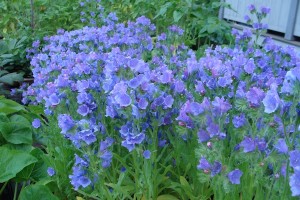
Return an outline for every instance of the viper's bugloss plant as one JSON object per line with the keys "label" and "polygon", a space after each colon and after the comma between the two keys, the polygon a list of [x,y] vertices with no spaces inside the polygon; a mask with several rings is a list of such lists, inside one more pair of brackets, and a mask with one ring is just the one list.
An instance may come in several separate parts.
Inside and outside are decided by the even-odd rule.
{"label": "viper's bugloss plant", "polygon": [[100,15],[102,27],[89,27],[69,32],[62,31],[57,35],[47,38],[45,46],[40,50],[36,44],[32,50],[31,61],[35,81],[24,94],[24,103],[43,103],[49,124],[41,126],[36,120],[33,126],[43,130],[48,140],[48,152],[49,174],[56,182],[63,195],[72,196],[78,195],[93,199],[154,199],[166,197],[177,199],[269,199],[288,198],[299,195],[299,125],[300,61],[293,49],[279,47],[269,40],[265,41],[261,47],[252,41],[252,30],[242,32],[234,31],[236,42],[234,46],[208,48],[202,58],[197,58],[194,52],[181,43],[182,29],[172,25],[168,31],[154,38],[155,27],[146,17],[139,17],[135,22],[119,23],[116,15],[110,14],[106,17]]}

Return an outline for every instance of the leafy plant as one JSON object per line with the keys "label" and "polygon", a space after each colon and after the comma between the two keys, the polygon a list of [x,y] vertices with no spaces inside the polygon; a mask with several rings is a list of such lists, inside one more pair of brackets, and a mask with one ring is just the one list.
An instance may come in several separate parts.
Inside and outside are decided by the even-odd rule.
{"label": "leafy plant", "polygon": [[[48,177],[47,172],[47,166],[42,159],[45,153],[40,149],[33,146],[33,144],[37,142],[37,138],[33,133],[32,126],[30,121],[39,115],[30,112],[24,106],[0,96],[0,160],[2,164],[0,166],[0,181],[1,185],[0,196],[5,192],[5,187],[9,184],[15,185],[14,198],[16,198],[20,186],[23,188],[30,184],[36,183]],[[47,186],[39,186],[43,188]]]}

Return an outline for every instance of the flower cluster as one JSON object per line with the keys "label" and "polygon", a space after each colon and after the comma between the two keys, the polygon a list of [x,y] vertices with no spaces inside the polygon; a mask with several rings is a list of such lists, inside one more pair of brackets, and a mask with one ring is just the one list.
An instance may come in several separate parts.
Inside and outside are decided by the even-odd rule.
{"label": "flower cluster", "polygon": [[[233,46],[207,48],[204,56],[199,59],[195,53],[180,42],[181,29],[174,26],[170,27],[170,31],[153,38],[155,29],[148,18],[140,17],[135,22],[119,23],[114,15],[109,15],[100,27],[86,27],[80,30],[66,32],[47,38],[45,46],[39,51],[34,50],[31,62],[33,68],[34,82],[24,94],[24,103],[42,103],[48,116],[57,116],[57,123],[62,135],[72,143],[76,152],[73,173],[69,177],[75,190],[96,186],[113,161],[113,153],[125,155],[132,154],[135,160],[131,164],[137,166],[136,159],[143,158],[145,162],[156,161],[160,148],[165,150],[172,137],[183,138],[182,145],[198,140],[196,154],[201,158],[197,167],[201,176],[207,176],[211,179],[221,176],[226,177],[226,181],[234,185],[242,183],[243,177],[257,171],[266,171],[274,177],[286,170],[293,172],[289,178],[293,197],[300,194],[298,181],[299,177],[299,135],[300,127],[296,119],[299,115],[300,61],[293,49],[277,46],[271,40],[266,40],[260,49],[252,40],[251,31],[233,31],[237,43]],[[270,11],[266,8],[262,8],[259,16],[264,16]],[[32,126],[39,128],[40,122],[35,120]],[[250,11],[256,13],[256,7],[250,6]],[[177,159],[175,162],[167,165],[176,166]],[[151,163],[147,168],[157,166]],[[291,168],[286,168],[288,161]],[[250,164],[245,167],[244,163]]]}

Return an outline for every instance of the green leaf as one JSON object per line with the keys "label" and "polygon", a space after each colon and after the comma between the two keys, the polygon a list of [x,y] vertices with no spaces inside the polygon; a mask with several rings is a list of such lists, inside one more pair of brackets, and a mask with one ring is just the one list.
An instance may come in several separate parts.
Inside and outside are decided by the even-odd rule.
{"label": "green leaf", "polygon": [[162,6],[161,7],[157,14],[154,18],[155,19],[160,16],[162,16],[166,13],[168,8],[171,6],[172,6],[173,3],[169,2],[168,2]]}
{"label": "green leaf", "polygon": [[12,72],[14,73],[10,73],[5,75],[1,77],[0,78],[0,82],[10,85],[13,85],[15,81],[16,82],[21,82],[23,81],[23,77],[24,73],[18,73]]}
{"label": "green leaf", "polygon": [[0,97],[0,114],[1,112],[7,115],[15,113],[24,110],[22,111],[26,111],[24,107],[21,105],[11,100],[10,100],[3,98]]}
{"label": "green leaf", "polygon": [[56,198],[55,194],[54,196],[48,187],[43,185],[30,185],[26,187],[21,191],[19,198],[19,200],[31,200],[35,199],[44,200],[59,200],[57,196]]}
{"label": "green leaf", "polygon": [[18,173],[16,175],[14,179],[12,179],[16,182],[22,182],[30,179],[31,175],[35,165],[35,163],[33,163],[27,166]]}
{"label": "green leaf", "polygon": [[183,14],[183,13],[178,11],[174,11],[173,14],[174,23],[175,22],[177,22],[182,18]]}
{"label": "green leaf", "polygon": [[47,170],[48,166],[47,165],[44,161],[43,158],[45,154],[44,153],[41,149],[35,148],[31,153],[31,155],[35,156],[38,160],[38,161],[35,165],[32,172],[31,177],[36,181],[38,181],[48,177]]}
{"label": "green leaf", "polygon": [[7,141],[13,144],[32,144],[32,131],[30,127],[28,127],[28,125],[16,122],[10,122],[8,123],[1,123],[0,126],[0,131],[5,139]]}
{"label": "green leaf", "polygon": [[19,172],[27,166],[28,166],[33,163],[37,162],[37,159],[28,153],[26,153],[16,150],[12,150],[5,147],[0,147],[0,164],[1,162],[0,169],[0,183],[5,182],[15,177],[18,172]]}
{"label": "green leaf", "polygon": [[169,194],[165,195],[162,195],[158,196],[157,200],[178,200],[178,198],[172,195],[167,195]]}

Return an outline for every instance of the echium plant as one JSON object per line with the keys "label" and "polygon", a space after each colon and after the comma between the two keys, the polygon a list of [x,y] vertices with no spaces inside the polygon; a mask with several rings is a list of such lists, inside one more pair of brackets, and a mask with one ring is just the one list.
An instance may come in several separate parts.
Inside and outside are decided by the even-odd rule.
{"label": "echium plant", "polygon": [[[188,90],[193,91],[193,98],[184,104],[177,119],[180,126],[185,126],[187,131],[194,135],[198,134],[199,145],[196,151],[199,157],[199,179],[204,183],[210,183],[215,199],[238,199],[242,198],[251,199],[289,199],[293,196],[300,196],[299,173],[300,160],[299,149],[299,111],[300,107],[299,90],[300,61],[291,47],[284,48],[274,44],[271,40],[266,40],[260,48],[252,40],[252,31],[248,30],[242,32],[234,31],[236,38],[236,43],[234,47],[218,47],[206,50],[206,56],[198,60],[194,60],[193,65],[188,66],[187,84]],[[270,9],[262,8],[259,17],[260,21]],[[252,5],[248,9],[257,14],[256,8]]]}
{"label": "echium plant", "polygon": [[[186,180],[186,165],[179,160],[180,156],[174,153],[170,137],[176,142],[178,136],[173,127],[174,120],[179,113],[179,107],[190,95],[182,79],[183,71],[187,64],[189,55],[187,47],[180,43],[180,37],[184,32],[176,26],[170,26],[169,32],[161,34],[154,39],[151,36],[155,28],[146,17],[140,17],[134,22],[118,23],[115,14],[110,14],[102,20],[103,27],[86,27],[80,30],[68,32],[60,31],[58,35],[48,38],[47,43],[40,51],[36,42],[33,46],[31,63],[33,67],[34,82],[24,94],[24,102],[39,103],[44,104],[49,124],[42,127],[48,140],[48,150],[51,176],[57,180],[58,187],[69,197],[73,196],[70,186],[83,196],[95,199],[132,199],[151,198],[155,199],[164,194],[171,194],[179,198],[187,198],[183,188],[173,183]],[[183,146],[187,146],[185,139],[179,139]],[[196,159],[194,158],[193,171],[196,172]],[[194,149],[190,147],[189,154],[194,155]],[[196,190],[195,196],[200,195],[202,190]],[[196,188],[202,186],[196,183]],[[180,170],[183,165],[185,171]]]}
{"label": "echium plant", "polygon": [[286,198],[299,195],[299,121],[299,59],[291,48],[282,48],[267,40],[260,48],[251,41],[251,31],[241,33],[235,32],[237,43],[232,47],[218,47],[206,50],[204,57],[198,59],[193,51],[181,44],[182,30],[175,26],[169,27],[169,31],[153,38],[155,28],[146,17],[140,17],[134,22],[118,23],[116,15],[110,14],[106,17],[100,16],[102,27],[89,27],[69,32],[60,31],[57,35],[47,38],[47,45],[38,50],[38,42],[33,46],[31,63],[33,67],[34,82],[24,94],[24,102],[44,104],[48,124],[40,127],[48,139],[48,153],[49,173],[57,183],[58,188],[70,198],[77,195],[93,199],[157,199],[161,198],[186,199],[239,199],[244,198],[267,199]]}

